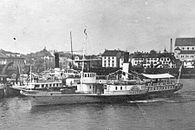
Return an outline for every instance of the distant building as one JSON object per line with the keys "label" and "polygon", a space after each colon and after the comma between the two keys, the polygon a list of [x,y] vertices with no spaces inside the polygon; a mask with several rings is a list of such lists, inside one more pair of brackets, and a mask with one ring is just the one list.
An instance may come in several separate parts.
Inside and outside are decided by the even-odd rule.
{"label": "distant building", "polygon": [[129,60],[129,53],[124,51],[118,50],[105,50],[103,54],[102,55],[102,67],[108,67],[117,68],[121,68],[124,62],[128,62]]}
{"label": "distant building", "polygon": [[176,65],[175,60],[176,62],[174,55],[171,53],[163,52],[165,53],[147,53],[137,52],[131,55],[131,62],[132,66],[138,66],[146,68],[176,68]]}
{"label": "distant building", "polygon": [[54,66],[54,55],[52,54],[48,51],[47,50],[45,47],[43,50],[33,53],[28,54],[24,57],[26,57],[27,64],[33,65],[32,66],[32,71],[38,72],[42,72],[44,70],[48,70],[46,69],[53,68]]}
{"label": "distant building", "polygon": [[70,69],[72,66],[73,68],[72,63],[74,64],[74,62],[72,60],[72,55],[69,53],[59,52],[59,58],[60,68],[66,69]]}
{"label": "distant building", "polygon": [[74,64],[75,64],[77,68],[82,68],[82,65],[84,61],[84,65],[85,69],[90,70],[92,68],[97,68],[101,67],[101,58],[98,56],[94,55],[90,55],[84,56],[84,58],[83,60],[83,56],[79,55],[75,55],[74,58]]}
{"label": "distant building", "polygon": [[10,67],[16,68],[17,66],[20,67],[24,67],[25,63],[25,58],[23,57],[22,56],[20,53],[15,53],[3,50],[2,48],[0,51],[0,65],[5,65],[11,62],[13,62],[12,66]]}
{"label": "distant building", "polygon": [[175,55],[176,58],[182,61],[185,68],[194,68],[195,58],[195,38],[176,38],[174,51]]}

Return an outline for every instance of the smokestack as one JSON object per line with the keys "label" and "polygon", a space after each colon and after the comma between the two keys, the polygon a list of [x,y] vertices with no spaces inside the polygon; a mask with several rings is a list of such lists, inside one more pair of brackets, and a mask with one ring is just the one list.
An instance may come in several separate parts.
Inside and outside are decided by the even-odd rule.
{"label": "smokestack", "polygon": [[128,63],[129,61],[129,52],[124,52],[124,63]]}
{"label": "smokestack", "polygon": [[170,53],[172,53],[172,37],[170,40]]}
{"label": "smokestack", "polygon": [[55,68],[59,68],[59,53],[55,52],[54,54],[55,58]]}

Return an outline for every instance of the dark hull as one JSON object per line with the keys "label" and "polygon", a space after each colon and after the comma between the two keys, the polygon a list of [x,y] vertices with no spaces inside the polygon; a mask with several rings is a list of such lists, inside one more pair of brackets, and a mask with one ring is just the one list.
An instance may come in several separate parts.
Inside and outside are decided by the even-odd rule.
{"label": "dark hull", "polygon": [[6,89],[5,93],[6,91],[6,97],[10,97],[23,96],[23,94],[22,96],[20,92],[21,90],[20,89],[16,89],[9,86],[7,86]]}
{"label": "dark hull", "polygon": [[179,91],[175,89],[173,90],[168,90],[160,91],[152,92],[148,92],[146,98],[149,99],[154,98],[165,97],[169,97],[173,95],[176,91]]}
{"label": "dark hull", "polygon": [[152,99],[150,98],[159,97],[164,97],[168,96],[173,95],[174,92],[177,91],[176,89],[174,90],[169,90],[158,92],[160,91],[155,92],[138,94],[130,95],[109,95],[85,94],[69,94],[53,93],[49,93],[41,95],[42,94],[35,95],[37,94],[27,94],[23,93],[24,95],[32,98],[33,104],[31,105],[54,105],[59,104],[57,105],[64,104],[72,104],[91,103],[126,103],[130,101],[143,100]]}
{"label": "dark hull", "polygon": [[0,98],[3,98],[4,96],[4,89],[2,88],[0,88]]}

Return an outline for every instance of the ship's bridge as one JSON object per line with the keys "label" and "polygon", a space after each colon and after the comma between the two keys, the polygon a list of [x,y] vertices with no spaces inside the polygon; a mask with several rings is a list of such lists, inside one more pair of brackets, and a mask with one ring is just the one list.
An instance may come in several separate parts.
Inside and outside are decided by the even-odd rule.
{"label": "ship's bridge", "polygon": [[88,72],[84,72],[83,75],[83,79],[80,79],[84,81],[81,83],[96,83],[96,73]]}

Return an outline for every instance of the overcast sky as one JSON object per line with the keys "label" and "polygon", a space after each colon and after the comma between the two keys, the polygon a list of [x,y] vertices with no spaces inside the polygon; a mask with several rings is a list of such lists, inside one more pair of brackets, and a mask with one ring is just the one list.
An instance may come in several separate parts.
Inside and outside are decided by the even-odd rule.
{"label": "overcast sky", "polygon": [[70,51],[70,38],[69,34],[72,30],[73,42],[73,50],[81,50],[86,37],[83,32],[84,28],[87,27],[88,40],[86,46],[86,54],[96,54],[101,53],[106,49],[117,49],[126,50],[132,52],[139,50],[140,51],[149,51],[152,49],[159,51],[165,48],[169,51],[170,45],[170,38],[183,37],[195,37],[195,0],[0,0],[0,48],[10,51],[24,53],[28,53],[41,50],[45,47],[49,50]]}

